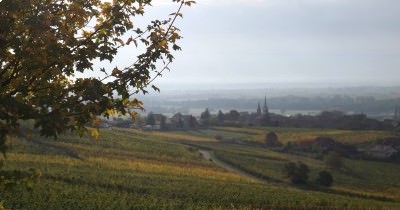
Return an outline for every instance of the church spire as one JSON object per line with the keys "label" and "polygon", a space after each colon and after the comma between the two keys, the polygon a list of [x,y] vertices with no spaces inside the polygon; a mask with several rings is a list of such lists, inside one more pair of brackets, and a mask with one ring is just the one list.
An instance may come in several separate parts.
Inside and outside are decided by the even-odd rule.
{"label": "church spire", "polygon": [[257,115],[260,116],[261,116],[262,112],[261,109],[260,104],[258,101]]}
{"label": "church spire", "polygon": [[263,114],[268,114],[269,110],[268,109],[266,95],[265,97],[263,110]]}

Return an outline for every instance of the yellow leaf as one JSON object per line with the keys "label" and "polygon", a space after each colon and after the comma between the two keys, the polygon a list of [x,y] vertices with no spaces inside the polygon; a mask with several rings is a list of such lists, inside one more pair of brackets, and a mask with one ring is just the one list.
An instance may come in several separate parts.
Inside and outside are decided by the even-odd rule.
{"label": "yellow leaf", "polygon": [[138,114],[137,112],[131,112],[130,115],[132,120],[135,120],[137,118]]}
{"label": "yellow leaf", "polygon": [[100,135],[98,129],[91,129],[90,132],[92,137],[93,137],[97,140],[98,140]]}
{"label": "yellow leaf", "polygon": [[114,116],[115,112],[114,109],[107,109],[106,112],[108,116]]}
{"label": "yellow leaf", "polygon": [[123,115],[121,111],[117,111],[118,117],[122,117]]}
{"label": "yellow leaf", "polygon": [[165,39],[163,40],[162,41],[160,44],[161,47],[163,47],[167,45],[167,41]]}

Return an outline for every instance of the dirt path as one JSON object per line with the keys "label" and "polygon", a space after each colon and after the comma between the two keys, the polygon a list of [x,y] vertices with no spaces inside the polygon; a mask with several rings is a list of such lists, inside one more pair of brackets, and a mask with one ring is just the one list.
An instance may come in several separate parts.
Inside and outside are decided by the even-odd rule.
{"label": "dirt path", "polygon": [[233,172],[240,175],[240,176],[248,178],[259,182],[266,183],[266,181],[260,178],[254,176],[246,172],[219,159],[214,155],[212,151],[200,149],[199,152],[202,156],[205,159],[213,162],[220,167],[225,169],[226,170]]}
{"label": "dirt path", "polygon": [[[252,175],[236,167],[217,158],[213,152],[214,151],[209,150],[199,149],[199,152],[202,156],[205,159],[213,162],[220,167],[225,169],[226,170],[233,172],[243,177],[262,183],[266,183],[270,184],[272,183],[268,181],[258,177]],[[313,189],[311,188],[307,190],[314,191],[316,191],[328,193],[338,195],[354,197],[358,198],[371,199],[381,201],[383,201],[398,202],[394,199],[385,197],[375,196],[368,196],[356,193],[331,189],[323,189],[325,190],[317,189]],[[303,190],[305,190],[304,187]]]}

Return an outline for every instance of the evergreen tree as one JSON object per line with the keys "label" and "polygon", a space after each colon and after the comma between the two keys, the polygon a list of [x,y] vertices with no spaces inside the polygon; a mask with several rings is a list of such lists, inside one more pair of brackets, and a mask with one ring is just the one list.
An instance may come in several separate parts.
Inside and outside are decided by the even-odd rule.
{"label": "evergreen tree", "polygon": [[197,121],[195,117],[191,115],[190,118],[189,122],[189,126],[191,129],[195,129],[197,126]]}
{"label": "evergreen tree", "polygon": [[210,118],[211,116],[208,108],[206,108],[204,112],[201,113],[201,118],[200,116],[201,122],[203,125],[204,126],[208,127],[210,124]]}
{"label": "evergreen tree", "polygon": [[217,116],[217,119],[219,124],[223,124],[225,119],[223,118],[225,118],[224,115],[220,109]]}
{"label": "evergreen tree", "polygon": [[261,106],[260,108],[260,103],[258,103],[257,112],[256,111],[257,115],[257,116],[261,116],[262,115]]}
{"label": "evergreen tree", "polygon": [[160,129],[163,130],[167,130],[168,129],[166,121],[168,119],[163,115],[161,115],[160,124]]}
{"label": "evergreen tree", "polygon": [[229,115],[229,120],[234,121],[235,121],[239,120],[240,114],[239,112],[235,110],[232,110],[230,111],[228,117]]}
{"label": "evergreen tree", "polygon": [[155,123],[155,119],[154,116],[152,112],[150,112],[147,117],[146,120],[146,124],[149,125],[155,125],[156,121]]}

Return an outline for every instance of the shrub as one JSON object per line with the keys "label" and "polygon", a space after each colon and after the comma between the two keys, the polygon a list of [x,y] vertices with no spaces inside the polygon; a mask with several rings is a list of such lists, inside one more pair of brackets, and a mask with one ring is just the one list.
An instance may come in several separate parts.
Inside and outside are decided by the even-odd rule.
{"label": "shrub", "polygon": [[309,169],[307,165],[301,162],[298,162],[297,164],[293,162],[290,162],[284,165],[284,172],[289,179],[290,177],[291,182],[294,184],[306,184],[308,179],[308,177]]}
{"label": "shrub", "polygon": [[266,146],[275,147],[283,145],[279,142],[279,140],[277,134],[274,132],[270,132],[266,135],[265,140],[265,144]]}

